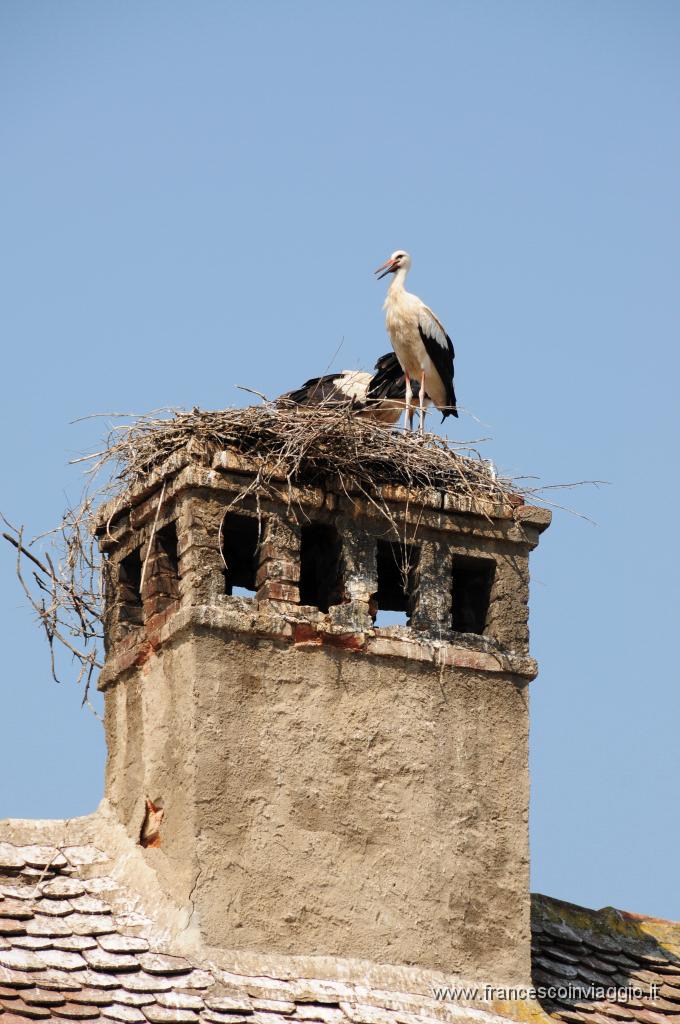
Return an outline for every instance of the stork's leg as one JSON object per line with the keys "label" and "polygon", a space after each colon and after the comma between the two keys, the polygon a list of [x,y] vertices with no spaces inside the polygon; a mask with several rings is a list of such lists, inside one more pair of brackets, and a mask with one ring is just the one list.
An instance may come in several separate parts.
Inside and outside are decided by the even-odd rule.
{"label": "stork's leg", "polygon": [[419,422],[421,435],[424,435],[424,427],[425,409],[424,405],[425,389],[425,370],[421,374],[419,396]]}
{"label": "stork's leg", "polygon": [[409,374],[405,372],[405,405],[404,428],[403,427],[405,433],[408,429],[412,429],[412,423],[413,411],[411,403],[412,403],[412,389]]}

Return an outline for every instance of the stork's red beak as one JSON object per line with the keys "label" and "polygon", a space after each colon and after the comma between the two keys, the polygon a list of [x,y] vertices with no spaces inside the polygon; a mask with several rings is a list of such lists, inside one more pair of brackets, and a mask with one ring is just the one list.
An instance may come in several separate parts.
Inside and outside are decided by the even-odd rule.
{"label": "stork's red beak", "polygon": [[390,258],[387,262],[377,269],[374,273],[378,276],[378,280],[382,278],[388,274],[393,270],[395,264],[394,260]]}

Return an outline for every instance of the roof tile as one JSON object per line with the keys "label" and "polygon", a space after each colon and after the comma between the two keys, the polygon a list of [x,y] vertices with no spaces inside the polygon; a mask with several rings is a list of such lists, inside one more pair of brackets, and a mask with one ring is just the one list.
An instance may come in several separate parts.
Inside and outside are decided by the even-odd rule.
{"label": "roof tile", "polygon": [[560,1019],[567,1022],[567,1024],[581,1024],[588,1019],[588,1015],[572,1010],[564,1010],[560,1009],[557,1013]]}
{"label": "roof tile", "polygon": [[5,898],[14,898],[22,900],[33,900],[34,896],[33,890],[21,885],[4,884],[0,884],[0,894]]}
{"label": "roof tile", "polygon": [[[26,927],[22,922],[12,918],[5,918],[0,916],[0,936],[19,935],[26,933]],[[0,913],[2,909],[0,906]]]}
{"label": "roof tile", "polygon": [[16,989],[4,986],[0,986],[0,999],[11,998],[17,998],[20,992]]}
{"label": "roof tile", "polygon": [[613,983],[611,978],[591,968],[589,963],[580,963],[577,968],[579,977],[589,983],[599,987],[609,987]]}
{"label": "roof tile", "polygon": [[83,1020],[96,1018],[100,1016],[100,1009],[95,1005],[72,1002],[67,1002],[62,1006],[54,1008],[54,1012],[57,1016],[77,1020]]}
{"label": "roof tile", "polygon": [[18,848],[19,853],[23,858],[26,865],[31,868],[39,870],[50,868],[53,870],[58,870],[67,866],[67,862],[60,850],[53,846],[27,845]]}
{"label": "roof tile", "polygon": [[154,1024],[192,1024],[199,1019],[197,1014],[191,1010],[165,1008],[154,1004],[154,1005],[142,1008],[147,1020]]}
{"label": "roof tile", "polygon": [[105,892],[111,893],[120,889],[119,884],[113,879],[107,876],[101,876],[83,880],[83,886],[89,894],[97,896]]}
{"label": "roof tile", "polygon": [[82,882],[78,879],[61,875],[42,883],[40,887],[42,895],[53,899],[57,899],[82,896],[86,891]]}
{"label": "roof tile", "polygon": [[0,966],[7,968],[11,968],[18,971],[26,971],[30,972],[35,971],[42,970],[45,965],[38,955],[29,950],[17,949],[0,951]]}
{"label": "roof tile", "polygon": [[23,1015],[23,1016],[35,1019],[49,1019],[51,1016],[51,1011],[46,1007],[32,1005],[25,1003],[23,999],[21,997],[11,1000],[0,1000],[0,1006],[14,1013]]}
{"label": "roof tile", "polygon": [[139,992],[155,992],[168,991],[173,987],[173,983],[167,978],[159,975],[153,975],[145,972],[135,973],[136,974],[125,975],[119,980],[119,984],[128,991]]}
{"label": "roof tile", "polygon": [[21,920],[29,919],[33,916],[33,912],[30,906],[27,902],[13,898],[3,898],[0,904],[0,911],[3,918],[11,918]]}
{"label": "roof tile", "polygon": [[51,942],[54,948],[66,951],[80,951],[96,947],[98,940],[90,936],[72,935],[66,936],[54,937]]}
{"label": "roof tile", "polygon": [[116,1021],[127,1022],[127,1024],[146,1024],[146,1018],[141,1010],[137,1007],[125,1004],[115,1003],[102,1009],[102,1016]]}
{"label": "roof tile", "polygon": [[345,1015],[341,1009],[328,1006],[316,1003],[297,1004],[296,1015],[297,1019],[313,1021],[322,1021],[328,1024],[337,1024],[344,1019]]}
{"label": "roof tile", "polygon": [[74,909],[72,902],[68,898],[58,899],[44,897],[37,900],[32,905],[35,912],[52,917],[62,917],[72,913]]}
{"label": "roof tile", "polygon": [[22,997],[26,1003],[33,1005],[52,1006],[56,1006],[65,1003],[67,997],[63,994],[58,992],[38,988],[22,990]]}
{"label": "roof tile", "polygon": [[17,848],[11,844],[4,842],[0,842],[0,868],[15,870],[19,870],[25,867],[26,862]]}
{"label": "roof tile", "polygon": [[205,1010],[201,1014],[200,1019],[211,1024],[246,1024],[254,1018],[243,1015],[231,1014],[225,1012],[221,1013],[217,1011]]}
{"label": "roof tile", "polygon": [[257,1010],[269,1011],[285,1015],[294,1013],[297,1005],[292,1001],[273,999],[255,999],[252,1006]]}
{"label": "roof tile", "polygon": [[202,1010],[204,1007],[204,1002],[202,997],[195,994],[191,994],[180,991],[172,991],[158,995],[157,1001],[159,1005],[169,1008],[196,1010]]}
{"label": "roof tile", "polygon": [[111,933],[100,937],[98,941],[101,948],[110,953],[140,953],[147,952],[149,948],[149,942],[142,937],[121,935],[117,933]]}
{"label": "roof tile", "polygon": [[185,988],[199,989],[203,990],[215,986],[216,982],[215,976],[211,972],[199,969],[193,969],[190,973],[181,977],[181,985]]}
{"label": "roof tile", "polygon": [[92,969],[107,972],[119,972],[138,971],[140,966],[139,959],[129,954],[121,953],[111,953],[100,947],[84,950],[83,955],[88,964]]}
{"label": "roof tile", "polygon": [[340,1007],[349,1018],[357,1024],[393,1024],[393,1020],[388,1011],[365,1004],[341,1001]]}
{"label": "roof tile", "polygon": [[601,1007],[601,1010],[605,1017],[611,1017],[618,1021],[626,1021],[635,1019],[633,1013],[629,1008],[618,1005],[619,1004],[605,1002]]}
{"label": "roof tile", "polygon": [[268,1011],[256,1011],[254,1015],[250,1020],[255,1024],[290,1024],[290,1020],[282,1015]]}
{"label": "roof tile", "polygon": [[69,916],[68,921],[74,934],[96,936],[102,935],[116,931],[116,925],[109,916],[88,914],[81,914],[76,912]]}
{"label": "roof tile", "polygon": [[[26,1016],[20,1016],[14,1012],[6,1011],[2,1014],[2,1020],[3,1024],[27,1024],[27,1020]],[[2,1007],[0,1007],[0,1012],[2,1012]]]}
{"label": "roof tile", "polygon": [[89,1004],[97,1006],[103,1006],[111,1004],[114,998],[113,992],[109,990],[90,988],[85,988],[70,994],[69,998],[72,1002]]}
{"label": "roof tile", "polygon": [[112,913],[111,907],[108,903],[101,899],[88,894],[71,899],[72,908],[80,913],[107,915]]}
{"label": "roof tile", "polygon": [[140,955],[139,960],[140,964],[144,970],[151,974],[172,975],[187,973],[192,970],[192,965],[188,960],[183,957],[166,955],[157,953],[147,953]]}
{"label": "roof tile", "polygon": [[39,957],[43,962],[45,966],[66,971],[75,971],[86,967],[86,963],[82,955],[77,952],[70,952],[57,949],[45,950],[40,952]]}
{"label": "roof tile", "polygon": [[569,926],[563,923],[549,920],[543,922],[543,931],[547,934],[564,942],[572,943],[579,946],[582,942],[581,937]]}
{"label": "roof tile", "polygon": [[45,989],[57,991],[66,991],[70,992],[80,990],[81,986],[75,978],[75,973],[71,974],[64,972],[50,969],[30,975],[33,984]]}
{"label": "roof tile", "polygon": [[113,975],[89,969],[76,972],[71,976],[80,983],[81,987],[92,987],[100,989],[110,989],[115,988],[120,984],[120,980]]}
{"label": "roof tile", "polygon": [[620,942],[608,935],[592,933],[584,933],[582,940],[588,946],[596,950],[605,951],[614,951],[621,952],[622,948]]}
{"label": "roof tile", "polygon": [[642,1023],[640,1024],[667,1024],[666,1019],[662,1014],[649,1010],[644,1009],[636,1012],[636,1019]]}
{"label": "roof tile", "polygon": [[32,920],[27,922],[25,930],[29,935],[53,937],[69,935],[73,932],[70,924],[66,919],[58,917],[51,917],[47,915],[37,914]]}
{"label": "roof tile", "polygon": [[145,993],[131,992],[122,988],[109,993],[111,997],[111,1001],[137,1007],[147,1005],[154,1002],[156,998],[156,993]]}
{"label": "roof tile", "polygon": [[235,993],[232,995],[210,995],[205,997],[205,1004],[208,1009],[215,1011],[220,1011],[231,1014],[234,1013],[242,1013],[251,1014],[253,1011],[253,1004],[247,995],[243,994]]}
{"label": "roof tile", "polygon": [[541,955],[534,958],[534,963],[545,969],[552,975],[559,977],[568,979],[577,977],[578,971],[573,965],[558,961],[547,955]]}
{"label": "roof tile", "polygon": [[589,958],[590,965],[596,970],[604,974],[614,973],[619,965],[606,960],[599,956],[590,955]]}

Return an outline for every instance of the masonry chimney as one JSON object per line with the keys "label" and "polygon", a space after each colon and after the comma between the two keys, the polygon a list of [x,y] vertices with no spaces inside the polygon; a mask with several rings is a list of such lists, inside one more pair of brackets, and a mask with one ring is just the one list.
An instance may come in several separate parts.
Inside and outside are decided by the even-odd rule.
{"label": "masonry chimney", "polygon": [[[344,957],[437,969],[479,979],[527,984],[530,976],[528,817],[528,684],[537,671],[528,649],[528,555],[551,516],[512,497],[493,501],[431,488],[415,494],[396,484],[379,487],[379,500],[326,481],[311,486],[259,486],[255,463],[228,449],[206,466],[186,453],[174,456],[102,513],[100,539],[109,563],[105,668],[99,683],[105,695],[106,797],[174,900],[192,909],[192,920],[208,946],[293,955]],[[379,627],[385,609],[403,614],[406,625]]]}

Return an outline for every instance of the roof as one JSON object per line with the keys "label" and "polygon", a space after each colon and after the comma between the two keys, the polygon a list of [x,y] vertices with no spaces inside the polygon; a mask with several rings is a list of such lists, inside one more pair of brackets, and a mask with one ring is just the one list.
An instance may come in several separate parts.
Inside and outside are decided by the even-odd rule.
{"label": "roof", "polygon": [[[571,1024],[637,1021],[641,1024],[662,1024],[680,1013],[680,925],[607,910],[594,912],[542,896],[533,898],[533,960],[535,985],[559,989],[576,988],[576,994],[557,992],[537,1002],[506,999],[497,991],[485,1003],[483,990],[452,993],[453,980],[433,972],[382,967],[357,961],[337,962],[334,976],[309,970],[317,958],[307,958],[294,972],[275,956],[255,966],[255,959],[192,946],[191,913],[178,920],[170,908],[151,898],[147,876],[152,873],[135,844],[124,845],[101,815],[67,822],[4,823],[0,833],[11,841],[0,841],[0,1024],[19,1024],[47,1020],[119,1021],[134,1024],[290,1024],[303,1021],[324,1024],[420,1024],[467,1021],[489,1024],[505,1019],[550,1021],[546,1013]],[[592,986],[641,989],[611,998],[602,997]],[[649,985],[658,985],[658,1000],[649,998]]]}
{"label": "roof", "polygon": [[547,993],[542,1001],[545,1009],[558,1019],[574,1024],[600,1024],[637,1021],[641,1024],[662,1024],[670,1020],[680,1021],[680,924],[623,912],[610,907],[595,911],[543,896],[533,896],[532,901],[532,960],[534,985],[550,990],[567,990]]}
{"label": "roof", "polygon": [[395,969],[326,957],[289,958],[207,949],[196,942],[191,913],[164,902],[147,857],[162,859],[163,850],[140,850],[112,817],[100,813],[66,822],[0,822],[0,1024],[23,1024],[43,1020],[121,1021],[136,1024],[294,1024],[301,1021],[322,1024],[425,1024],[429,1021],[503,1024],[495,1010],[437,1002],[430,983],[435,972],[412,971],[409,983],[394,984]]}

